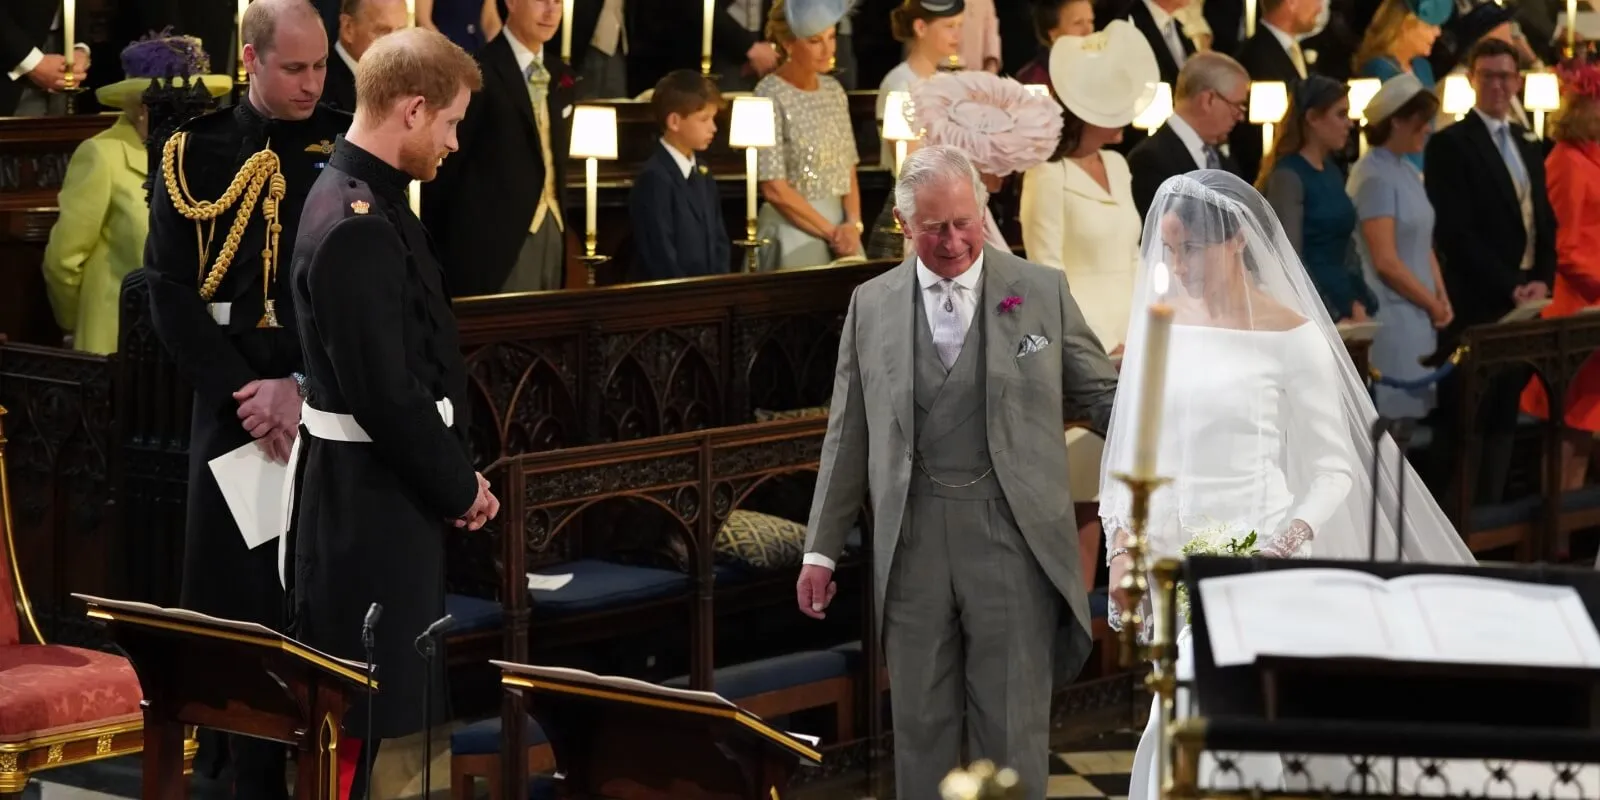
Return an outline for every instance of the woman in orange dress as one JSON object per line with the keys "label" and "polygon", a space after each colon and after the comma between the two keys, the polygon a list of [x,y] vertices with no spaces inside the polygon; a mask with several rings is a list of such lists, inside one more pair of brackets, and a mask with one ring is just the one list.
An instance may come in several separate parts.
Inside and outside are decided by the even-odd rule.
{"label": "woman in orange dress", "polygon": [[[1548,195],[1557,221],[1557,270],[1550,304],[1541,315],[1546,318],[1571,315],[1600,304],[1600,65],[1570,62],[1558,68],[1562,89],[1562,107],[1550,121],[1550,136],[1556,142],[1546,161]],[[1565,401],[1565,429],[1562,442],[1562,491],[1581,488],[1600,423],[1600,360],[1590,359],[1581,369]],[[1545,420],[1550,406],[1543,386],[1536,377],[1523,392],[1522,410]]]}

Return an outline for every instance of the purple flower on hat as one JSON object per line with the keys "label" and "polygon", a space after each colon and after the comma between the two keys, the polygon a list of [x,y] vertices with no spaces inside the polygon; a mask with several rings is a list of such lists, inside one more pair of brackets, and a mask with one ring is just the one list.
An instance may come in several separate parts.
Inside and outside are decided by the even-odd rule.
{"label": "purple flower on hat", "polygon": [[1022,305],[1023,301],[1021,296],[1009,296],[1002,300],[998,307],[999,314],[1009,313]]}
{"label": "purple flower on hat", "polygon": [[209,73],[209,58],[204,49],[201,40],[195,37],[173,35],[170,26],[158,33],[153,32],[145,37],[130,44],[121,53],[121,61],[126,78],[168,79],[178,77],[191,77]]}

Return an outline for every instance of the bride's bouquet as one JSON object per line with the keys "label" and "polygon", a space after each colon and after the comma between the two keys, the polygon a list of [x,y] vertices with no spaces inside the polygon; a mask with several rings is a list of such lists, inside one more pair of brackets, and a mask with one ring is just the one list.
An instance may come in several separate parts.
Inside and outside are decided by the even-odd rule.
{"label": "bride's bouquet", "polygon": [[[1253,529],[1242,537],[1236,535],[1236,530],[1226,525],[1219,524],[1196,531],[1180,550],[1184,557],[1197,555],[1247,557],[1256,555],[1260,552],[1256,546],[1257,534]],[[1187,585],[1180,581],[1176,590],[1177,607],[1187,625],[1190,621],[1191,609]]]}

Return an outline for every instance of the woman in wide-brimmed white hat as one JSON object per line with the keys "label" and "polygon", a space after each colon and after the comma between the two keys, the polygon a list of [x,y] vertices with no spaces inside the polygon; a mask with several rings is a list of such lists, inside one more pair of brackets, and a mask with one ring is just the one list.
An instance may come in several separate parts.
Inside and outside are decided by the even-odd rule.
{"label": "woman in wide-brimmed white hat", "polygon": [[116,351],[120,289],[123,276],[142,265],[148,218],[144,186],[148,158],[144,144],[148,115],[141,96],[154,79],[193,79],[213,98],[228,93],[233,83],[227,76],[205,74],[209,64],[199,39],[162,33],[130,44],[122,53],[125,79],[95,90],[100,104],[123,112],[111,127],[80,144],[70,159],[59,197],[60,216],[51,232],[42,265],[55,318],[76,349],[102,354]]}

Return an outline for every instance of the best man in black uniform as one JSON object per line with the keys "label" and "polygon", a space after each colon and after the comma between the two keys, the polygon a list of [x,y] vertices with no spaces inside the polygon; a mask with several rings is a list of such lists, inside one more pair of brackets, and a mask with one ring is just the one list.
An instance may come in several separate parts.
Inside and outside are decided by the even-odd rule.
{"label": "best man in black uniform", "polygon": [[[381,676],[370,731],[360,714],[345,718],[345,735],[358,739],[340,746],[341,756],[423,729],[418,709],[425,687],[430,687],[434,721],[446,721],[443,659],[435,659],[432,675],[412,647],[417,635],[444,614],[445,536],[451,525],[475,531],[498,512],[498,502],[472,464],[466,442],[467,376],[441,262],[406,199],[411,180],[432,181],[443,158],[457,149],[456,129],[482,79],[476,61],[438,32],[413,27],[378,39],[358,63],[356,120],[308,196],[292,271],[294,303],[307,370],[296,478],[294,525],[287,543],[294,569],[287,576],[297,638],[332,655],[367,661],[362,639],[363,619],[372,603],[382,604],[373,660]],[[365,778],[352,778],[351,796],[359,795]]]}
{"label": "best man in black uniform", "polygon": [[[286,274],[303,200],[351,117],[318,105],[328,54],[327,37],[319,16],[306,0],[254,0],[243,19],[244,59],[250,79],[247,99],[233,107],[198,117],[182,126],[164,146],[160,172],[155,176],[145,270],[155,330],[194,392],[181,606],[203,613],[282,628],[284,606],[273,545],[248,547],[207,462],[253,442],[272,459],[286,463],[297,430],[300,400],[295,376],[302,362]],[[245,737],[232,737],[238,798],[286,798],[282,745]]]}

